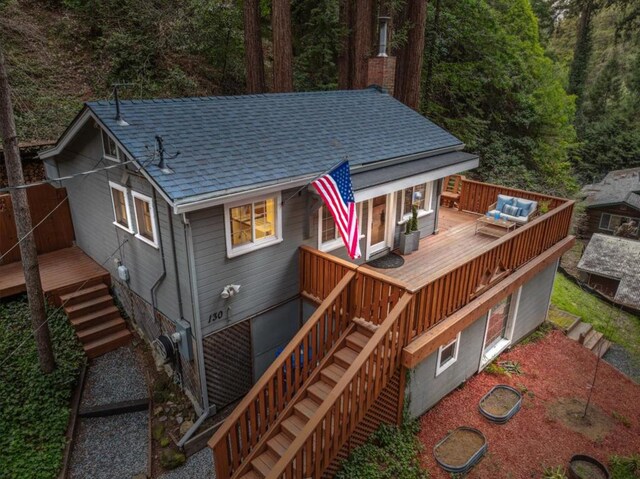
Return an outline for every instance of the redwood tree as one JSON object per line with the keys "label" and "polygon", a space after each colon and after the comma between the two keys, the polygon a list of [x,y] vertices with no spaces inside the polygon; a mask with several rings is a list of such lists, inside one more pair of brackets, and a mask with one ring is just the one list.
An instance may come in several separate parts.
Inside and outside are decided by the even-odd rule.
{"label": "redwood tree", "polygon": [[244,0],[243,10],[244,24],[244,35],[246,78],[246,83],[247,93],[262,93],[266,91],[264,62],[262,44],[260,25],[260,19],[259,0]]}
{"label": "redwood tree", "polygon": [[354,24],[355,30],[354,40],[353,71],[353,89],[360,89],[367,87],[368,60],[371,56],[372,46],[371,40],[372,36],[372,24],[373,0],[357,0],[355,11],[355,20]]}
{"label": "redwood tree", "polygon": [[278,92],[288,92],[293,91],[292,40],[291,25],[291,15],[290,0],[273,0],[272,5],[272,28],[273,34],[274,78],[273,91]]}
{"label": "redwood tree", "polygon": [[353,86],[353,76],[354,66],[353,62],[354,54],[354,33],[355,29],[354,24],[355,9],[354,0],[340,0],[339,5],[339,21],[341,28],[340,49],[338,59],[338,89],[351,89]]}
{"label": "redwood tree", "polygon": [[407,40],[398,53],[397,58],[395,85],[395,97],[399,100],[415,110],[419,109],[420,97],[420,88],[425,39],[425,31],[427,8],[427,0],[407,0],[404,13],[404,19],[408,26]]}

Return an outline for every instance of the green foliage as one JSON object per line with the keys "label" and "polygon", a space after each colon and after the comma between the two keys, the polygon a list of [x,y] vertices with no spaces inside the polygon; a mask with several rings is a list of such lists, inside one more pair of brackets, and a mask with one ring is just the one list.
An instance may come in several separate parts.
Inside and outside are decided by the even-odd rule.
{"label": "green foliage", "polygon": [[49,324],[57,367],[53,373],[46,375],[40,371],[35,343],[32,337],[29,310],[26,298],[22,297],[13,301],[0,303],[0,357],[9,361],[0,368],[0,422],[2,429],[0,436],[0,462],[3,474],[13,478],[48,478],[55,477],[61,464],[65,443],[65,434],[70,412],[70,396],[80,368],[84,361],[84,355],[71,326],[63,313],[50,311],[51,318]]}
{"label": "green foliage", "polygon": [[344,461],[340,470],[336,475],[336,479],[356,478],[361,479],[425,479],[429,477],[428,472],[421,468],[419,457],[422,451],[422,445],[417,437],[419,426],[418,421],[406,419],[401,427],[391,426],[383,423],[377,431],[370,436],[366,443],[355,449],[346,461]]}
{"label": "green foliage", "polygon": [[416,205],[412,205],[412,214],[410,222],[411,224],[411,231],[418,231],[418,209]]}
{"label": "green foliage", "polygon": [[186,462],[186,456],[182,452],[172,449],[163,450],[160,456],[160,463],[163,468],[171,470],[181,466]]}
{"label": "green foliage", "polygon": [[[440,26],[433,25],[434,7],[430,3],[427,37],[434,37],[436,42],[429,100],[423,103],[423,111],[438,123],[446,127],[464,141],[470,150],[480,154],[483,163],[477,172],[483,180],[519,187],[563,194],[575,188],[568,157],[569,150],[575,143],[575,132],[572,125],[574,114],[574,99],[565,92],[566,71],[547,57],[540,43],[536,18],[528,0],[500,0],[491,2],[484,0],[441,0]],[[439,28],[434,34],[429,28]]]}
{"label": "green foliage", "polygon": [[566,470],[560,466],[555,467],[549,467],[544,469],[543,474],[543,479],[567,479]]}
{"label": "green foliage", "polygon": [[612,479],[637,479],[640,475],[640,455],[636,454],[628,457],[619,456],[615,455],[610,458],[609,463],[610,471]]}
{"label": "green foliage", "polygon": [[534,343],[540,340],[546,336],[554,327],[550,324],[545,322],[539,326],[534,332],[522,340],[519,344],[527,344]]}
{"label": "green foliage", "polygon": [[626,427],[629,428],[631,427],[631,421],[624,415],[616,411],[612,411],[612,417]]}
{"label": "green foliage", "polygon": [[584,321],[593,325],[594,329],[603,333],[606,338],[625,347],[632,355],[640,363],[640,322],[638,318],[614,307],[583,290],[579,286],[572,282],[563,275],[558,273],[555,280],[551,300],[554,305],[563,310],[580,317]]}

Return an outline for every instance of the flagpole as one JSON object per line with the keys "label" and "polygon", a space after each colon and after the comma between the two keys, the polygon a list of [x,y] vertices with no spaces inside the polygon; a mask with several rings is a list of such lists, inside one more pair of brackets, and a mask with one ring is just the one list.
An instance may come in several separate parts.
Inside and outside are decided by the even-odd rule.
{"label": "flagpole", "polygon": [[346,161],[348,161],[348,156],[346,156],[341,160],[335,164],[329,169],[318,175],[312,179],[293,193],[293,194],[281,202],[281,206],[283,205],[292,198],[297,195],[305,188],[309,186],[312,182],[321,177],[329,173]]}

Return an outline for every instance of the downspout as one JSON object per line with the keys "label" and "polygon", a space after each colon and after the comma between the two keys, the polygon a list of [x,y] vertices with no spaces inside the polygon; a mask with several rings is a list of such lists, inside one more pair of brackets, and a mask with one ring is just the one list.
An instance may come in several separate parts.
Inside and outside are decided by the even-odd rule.
{"label": "downspout", "polygon": [[194,321],[194,334],[196,341],[196,352],[203,405],[203,411],[194,424],[184,435],[178,442],[178,447],[182,447],[191,437],[206,418],[213,412],[215,414],[216,410],[215,405],[209,405],[204,358],[202,332],[199,305],[197,299],[197,280],[195,272],[195,262],[192,245],[191,224],[183,212],[184,238],[187,252],[192,306]]}
{"label": "downspout", "polygon": [[162,271],[160,275],[156,281],[151,288],[150,292],[151,294],[153,314],[155,323],[157,311],[157,289],[162,282],[166,277],[166,265],[163,245],[159,220],[159,217],[157,205],[157,201],[155,188],[153,188],[152,194],[153,198],[154,210],[156,224],[158,225],[158,243],[161,255]]}
{"label": "downspout", "polygon": [[179,278],[179,274],[177,258],[175,243],[173,217],[171,209],[167,204],[167,215],[169,224],[171,239],[171,244],[173,259],[173,263],[176,279],[176,288],[178,299],[179,316],[181,320],[184,320],[183,307],[181,292],[181,288]]}

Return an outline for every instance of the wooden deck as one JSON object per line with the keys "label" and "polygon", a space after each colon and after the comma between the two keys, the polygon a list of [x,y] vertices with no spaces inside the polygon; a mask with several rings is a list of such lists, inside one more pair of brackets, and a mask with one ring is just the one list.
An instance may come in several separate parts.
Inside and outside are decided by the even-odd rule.
{"label": "wooden deck", "polygon": [[414,290],[418,289],[430,282],[454,265],[462,264],[477,256],[478,252],[498,239],[480,234],[475,235],[475,221],[480,215],[472,213],[463,212],[450,208],[441,208],[439,216],[439,233],[421,239],[419,250],[407,256],[403,256],[405,263],[402,267],[387,269],[378,269],[367,265],[363,266],[402,282]]}
{"label": "wooden deck", "polygon": [[[77,247],[74,246],[39,255],[40,274],[44,293],[55,301],[59,295],[72,292],[81,287],[93,285],[100,283],[110,284],[110,276],[109,272],[93,260]],[[0,266],[0,298],[12,296],[26,291],[23,271],[21,261]]]}

